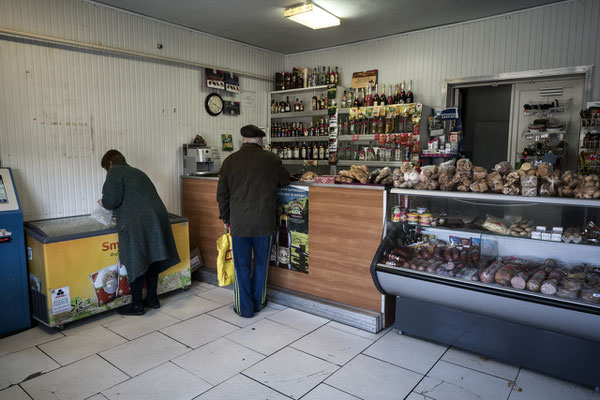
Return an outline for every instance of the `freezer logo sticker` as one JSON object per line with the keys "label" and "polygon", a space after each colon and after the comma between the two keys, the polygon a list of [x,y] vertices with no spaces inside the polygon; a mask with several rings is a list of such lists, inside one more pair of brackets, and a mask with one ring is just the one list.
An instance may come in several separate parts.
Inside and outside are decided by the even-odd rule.
{"label": "freezer logo sticker", "polygon": [[70,290],[69,286],[65,287],[59,288],[52,290],[51,289],[52,312],[53,315],[71,311],[71,307]]}
{"label": "freezer logo sticker", "polygon": [[103,242],[102,245],[102,251],[117,250],[119,249],[119,243],[117,242]]}

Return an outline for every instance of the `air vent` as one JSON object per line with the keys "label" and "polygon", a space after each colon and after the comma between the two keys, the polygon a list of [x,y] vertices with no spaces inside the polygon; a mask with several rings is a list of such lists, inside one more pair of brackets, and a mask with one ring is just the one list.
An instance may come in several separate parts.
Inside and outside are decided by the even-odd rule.
{"label": "air vent", "polygon": [[545,89],[540,89],[540,97],[543,98],[551,97],[554,98],[558,98],[563,96],[563,88],[543,88]]}

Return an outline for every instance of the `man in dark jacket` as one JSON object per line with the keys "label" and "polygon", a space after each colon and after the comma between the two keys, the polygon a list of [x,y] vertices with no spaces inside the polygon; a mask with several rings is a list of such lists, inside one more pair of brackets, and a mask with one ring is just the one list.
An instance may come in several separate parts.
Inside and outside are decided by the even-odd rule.
{"label": "man in dark jacket", "polygon": [[168,214],[166,209],[149,177],[143,172],[128,165],[123,155],[116,150],[109,150],[104,156],[101,162],[102,167],[108,171],[102,192],[102,198],[99,202],[104,208],[115,211],[119,241],[119,251],[120,261],[126,266],[133,302],[128,306],[119,309],[119,313],[126,315],[144,315],[142,295],[144,277],[147,285],[147,297],[145,305],[151,308],[159,308],[160,304],[157,295],[158,274],[180,262],[176,247]]}
{"label": "man in dark jacket", "polygon": [[[248,125],[241,128],[243,143],[241,149],[225,159],[221,167],[217,193],[221,219],[231,227],[235,273],[234,287],[235,297],[234,309],[240,316],[249,318],[266,306],[267,273],[272,236],[276,230],[277,187],[290,184],[289,174],[278,157],[262,148],[262,138],[266,134],[255,125]],[[254,268],[252,272],[251,263],[254,253]]]}

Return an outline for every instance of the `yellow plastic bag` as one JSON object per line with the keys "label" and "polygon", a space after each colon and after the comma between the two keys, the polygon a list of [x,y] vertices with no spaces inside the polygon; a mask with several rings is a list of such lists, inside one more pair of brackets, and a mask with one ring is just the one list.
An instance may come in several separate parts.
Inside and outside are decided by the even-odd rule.
{"label": "yellow plastic bag", "polygon": [[232,245],[231,236],[227,228],[226,233],[220,237],[217,241],[218,256],[217,259],[217,277],[219,286],[226,286],[232,284],[234,279],[234,266]]}

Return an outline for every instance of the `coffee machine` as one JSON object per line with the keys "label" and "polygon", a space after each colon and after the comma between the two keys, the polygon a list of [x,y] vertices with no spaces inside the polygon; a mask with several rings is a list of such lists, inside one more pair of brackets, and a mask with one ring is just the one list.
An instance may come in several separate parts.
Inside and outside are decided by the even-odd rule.
{"label": "coffee machine", "polygon": [[196,144],[192,143],[183,145],[184,176],[197,176],[214,174],[218,174],[221,166],[220,155],[216,146],[208,146],[204,144]]}

